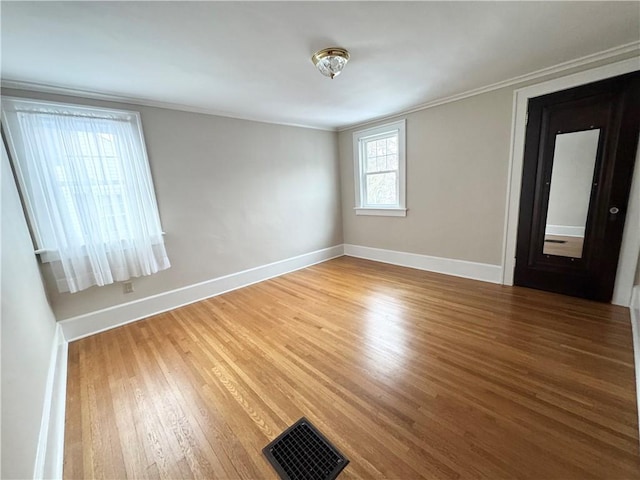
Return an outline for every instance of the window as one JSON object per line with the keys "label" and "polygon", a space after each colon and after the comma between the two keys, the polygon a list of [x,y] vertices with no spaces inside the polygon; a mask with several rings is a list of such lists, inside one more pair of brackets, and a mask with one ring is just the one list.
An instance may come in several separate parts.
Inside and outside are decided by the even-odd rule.
{"label": "window", "polygon": [[8,144],[37,249],[43,262],[50,262],[60,291],[79,291],[94,285],[104,285],[143,275],[149,275],[170,267],[162,237],[162,230],[138,113],[3,97],[3,123],[6,129]]}
{"label": "window", "polygon": [[356,189],[356,215],[367,215],[406,216],[406,200],[405,119],[394,123],[356,132],[353,134]]}

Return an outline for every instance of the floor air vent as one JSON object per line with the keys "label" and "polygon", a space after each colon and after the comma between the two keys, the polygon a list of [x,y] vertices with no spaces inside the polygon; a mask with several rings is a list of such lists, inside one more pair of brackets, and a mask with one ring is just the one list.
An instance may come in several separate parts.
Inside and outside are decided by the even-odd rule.
{"label": "floor air vent", "polygon": [[349,462],[304,416],[263,449],[264,454],[283,480],[334,480]]}

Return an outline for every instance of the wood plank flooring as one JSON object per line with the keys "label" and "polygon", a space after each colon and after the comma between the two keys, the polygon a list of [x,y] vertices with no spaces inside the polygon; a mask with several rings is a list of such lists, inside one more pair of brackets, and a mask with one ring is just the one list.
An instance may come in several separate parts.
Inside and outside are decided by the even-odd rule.
{"label": "wood plank flooring", "polygon": [[545,241],[543,249],[543,254],[577,258],[581,258],[583,249],[584,237],[567,236],[553,235],[545,234]]}
{"label": "wood plank flooring", "polygon": [[628,309],[521,288],[495,285],[351,258],[343,257],[71,343],[69,347],[69,363],[64,478],[92,478],[277,478],[260,450],[289,425],[305,415],[352,461],[339,478],[454,479],[458,478],[607,479],[640,478],[633,357]]}

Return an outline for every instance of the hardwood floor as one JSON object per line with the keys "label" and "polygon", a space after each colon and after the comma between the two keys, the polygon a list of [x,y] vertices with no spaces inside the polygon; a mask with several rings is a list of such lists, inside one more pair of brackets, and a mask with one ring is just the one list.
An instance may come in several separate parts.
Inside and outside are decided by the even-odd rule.
{"label": "hardwood floor", "polygon": [[524,478],[541,479],[640,478],[640,465],[631,331],[628,309],[517,287],[507,287],[344,257],[70,343],[64,478],[276,478],[276,474],[260,452],[267,443],[303,415],[310,419],[351,461],[339,478]]}
{"label": "hardwood floor", "polygon": [[577,258],[581,258],[583,249],[584,237],[552,235],[546,234],[545,237],[545,241],[543,249],[543,254]]}

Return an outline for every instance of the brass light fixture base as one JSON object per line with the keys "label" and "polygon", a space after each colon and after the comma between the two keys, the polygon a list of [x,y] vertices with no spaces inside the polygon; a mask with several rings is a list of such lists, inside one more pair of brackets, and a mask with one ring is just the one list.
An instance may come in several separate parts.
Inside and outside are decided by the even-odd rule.
{"label": "brass light fixture base", "polygon": [[322,74],[331,78],[332,79],[339,74],[350,58],[350,54],[346,49],[338,47],[329,47],[316,52],[311,58],[314,64]]}

